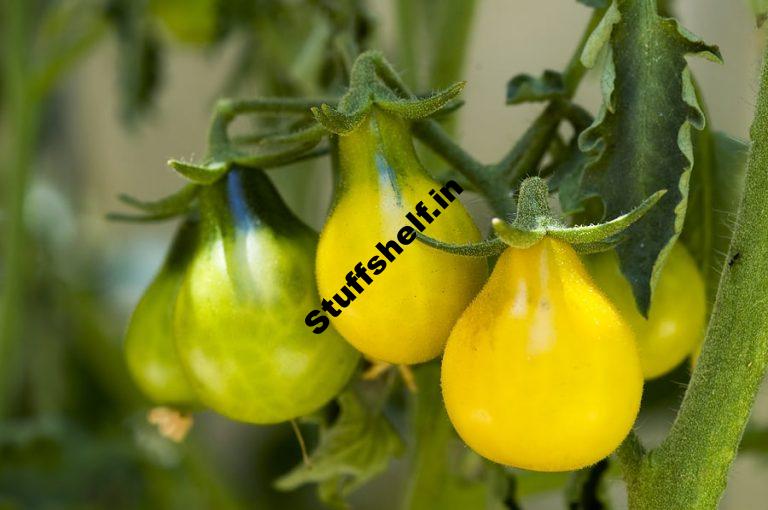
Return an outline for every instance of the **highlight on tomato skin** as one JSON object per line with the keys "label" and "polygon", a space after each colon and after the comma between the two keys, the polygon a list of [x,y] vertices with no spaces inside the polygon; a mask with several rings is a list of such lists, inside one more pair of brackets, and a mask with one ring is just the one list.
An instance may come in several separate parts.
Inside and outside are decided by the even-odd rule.
{"label": "highlight on tomato skin", "polygon": [[672,248],[655,287],[647,320],[638,312],[629,284],[621,273],[616,253],[612,251],[586,257],[585,262],[595,281],[612,301],[632,328],[636,336],[644,378],[651,379],[659,377],[671,371],[695,351],[704,334],[706,311],[706,294],[704,280],[694,260],[682,243],[677,242]]}
{"label": "highlight on tomato skin", "polygon": [[179,228],[163,266],[147,288],[133,312],[126,332],[124,344],[124,353],[129,372],[142,393],[156,404],[168,404],[186,407],[195,405],[197,401],[196,396],[182,368],[175,346],[172,330],[173,308],[179,288],[196,243],[199,228],[198,221],[194,219],[186,219]]}
{"label": "highlight on tomato skin", "polygon": [[313,412],[336,396],[352,375],[360,355],[331,329],[318,336],[304,325],[304,313],[318,298],[312,269],[317,235],[292,214],[262,170],[236,168],[219,181],[203,191],[201,199],[203,240],[184,278],[175,307],[174,334],[182,363],[201,401],[214,410],[235,420],[261,424],[282,422]]}
{"label": "highlight on tomato skin", "polygon": [[497,463],[535,471],[562,471],[578,469],[595,463],[613,452],[629,432],[639,411],[643,382],[639,359],[632,331],[611,303],[593,283],[573,248],[561,241],[546,238],[527,249],[507,248],[498,261],[486,285],[456,323],[448,340],[442,362],[441,383],[446,410],[458,434],[477,453]]}
{"label": "highlight on tomato skin", "polygon": [[[487,264],[484,259],[458,256],[437,250],[417,241],[412,242],[393,260],[385,260],[374,246],[395,239],[400,228],[408,223],[405,217],[420,201],[426,203],[432,216],[423,233],[444,242],[460,244],[479,241],[481,235],[463,206],[457,199],[443,209],[430,196],[442,186],[427,174],[415,152],[408,122],[374,106],[361,125],[338,141],[339,178],[333,207],[320,236],[316,264],[318,286],[322,297],[333,302],[339,316],[330,318],[332,323],[345,339],[370,358],[391,363],[410,364],[424,362],[439,356],[454,322],[480,288],[487,275]],[[343,289],[346,274],[351,267],[370,262],[369,267],[383,263],[387,266],[364,291],[350,296]]]}

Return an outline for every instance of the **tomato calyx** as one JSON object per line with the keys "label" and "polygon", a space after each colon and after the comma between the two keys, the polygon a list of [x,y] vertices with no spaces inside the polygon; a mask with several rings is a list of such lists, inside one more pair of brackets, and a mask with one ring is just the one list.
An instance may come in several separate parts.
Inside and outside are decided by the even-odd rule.
{"label": "tomato calyx", "polygon": [[367,117],[371,110],[375,106],[405,120],[414,120],[426,118],[448,109],[455,109],[457,103],[453,100],[463,89],[465,82],[458,82],[447,88],[422,97],[414,97],[401,91],[396,73],[380,52],[368,51],[360,55],[355,61],[351,71],[349,88],[336,107],[324,103],[312,109],[312,113],[321,126],[331,133],[345,135],[355,130]]}
{"label": "tomato calyx", "polygon": [[667,191],[658,190],[629,212],[606,222],[591,225],[567,226],[551,212],[548,202],[548,187],[546,181],[538,177],[530,177],[521,182],[516,213],[511,221],[506,221],[500,218],[492,218],[492,224],[495,236],[479,243],[464,245],[451,245],[419,234],[418,239],[435,248],[455,254],[470,256],[491,256],[500,254],[508,247],[520,249],[529,248],[547,236],[569,243],[580,253],[595,253],[611,249],[623,239],[621,235],[625,230],[650,210]]}

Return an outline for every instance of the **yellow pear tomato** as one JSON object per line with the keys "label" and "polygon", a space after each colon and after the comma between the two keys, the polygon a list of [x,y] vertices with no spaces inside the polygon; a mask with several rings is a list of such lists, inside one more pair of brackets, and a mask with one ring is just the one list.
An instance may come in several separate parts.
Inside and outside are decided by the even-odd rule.
{"label": "yellow pear tomato", "polygon": [[578,469],[595,463],[615,450],[630,430],[639,410],[643,383],[638,354],[631,330],[614,307],[592,282],[575,251],[567,244],[547,237],[528,249],[508,248],[500,257],[488,282],[455,325],[446,346],[442,364],[442,391],[447,412],[460,437],[480,455],[502,464],[537,471],[561,471]]}
{"label": "yellow pear tomato", "polygon": [[[408,122],[374,106],[360,126],[348,134],[339,137],[338,146],[339,179],[334,205],[320,236],[316,264],[318,286],[334,326],[350,343],[370,358],[392,363],[409,364],[427,361],[439,355],[456,319],[479,289],[487,275],[487,265],[484,259],[463,257],[439,251],[416,240],[414,223],[405,217],[409,213],[423,226],[425,235],[447,243],[467,243],[480,240],[480,235],[470,216],[458,200],[450,202],[438,196],[442,186],[427,174],[416,155]],[[370,282],[357,281],[357,291],[346,284],[348,271],[362,265],[367,271]],[[407,237],[398,236],[403,226],[411,229]],[[401,253],[390,243],[398,243]],[[438,199],[443,200],[447,207],[440,206]],[[416,207],[420,207],[421,215],[417,216]]]}
{"label": "yellow pear tomato", "polygon": [[637,341],[643,373],[646,379],[658,377],[672,370],[689,356],[701,340],[705,326],[706,304],[705,284],[694,260],[681,243],[676,243],[669,254],[653,293],[648,318],[644,318],[637,310],[630,285],[621,273],[617,255],[612,251],[591,256],[586,259],[587,265],[595,281],[613,302],[633,329]]}

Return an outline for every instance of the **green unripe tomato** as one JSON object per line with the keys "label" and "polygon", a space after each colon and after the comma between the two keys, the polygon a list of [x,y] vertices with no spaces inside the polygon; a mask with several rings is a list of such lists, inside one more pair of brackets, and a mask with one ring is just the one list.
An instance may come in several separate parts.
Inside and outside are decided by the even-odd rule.
{"label": "green unripe tomato", "polygon": [[174,331],[178,352],[196,391],[203,403],[220,413],[236,420],[260,424],[281,422],[312,412],[332,399],[348,381],[358,362],[359,354],[332,329],[316,335],[303,323],[306,310],[313,308],[318,299],[313,268],[317,236],[288,209],[265,174],[256,169],[233,169],[223,179],[201,191],[203,241],[184,279],[175,309]]}
{"label": "green unripe tomato", "polygon": [[182,43],[193,45],[205,45],[215,40],[217,25],[217,0],[151,0],[150,8],[152,13],[158,18],[174,39]]}
{"label": "green unripe tomato", "polygon": [[198,230],[197,221],[188,219],[180,226],[164,264],[143,295],[133,313],[125,336],[124,351],[129,371],[141,391],[154,403],[181,406],[193,405],[196,401],[195,394],[184,373],[176,351],[172,333],[172,312],[185,269],[193,252]]}
{"label": "green unripe tomato", "polygon": [[703,335],[706,311],[705,284],[694,260],[681,243],[676,243],[670,253],[654,290],[647,320],[637,310],[630,286],[620,271],[617,255],[612,251],[588,257],[586,261],[592,275],[600,287],[615,304],[634,331],[638,345],[643,373],[646,379],[656,378],[672,370],[693,351]]}

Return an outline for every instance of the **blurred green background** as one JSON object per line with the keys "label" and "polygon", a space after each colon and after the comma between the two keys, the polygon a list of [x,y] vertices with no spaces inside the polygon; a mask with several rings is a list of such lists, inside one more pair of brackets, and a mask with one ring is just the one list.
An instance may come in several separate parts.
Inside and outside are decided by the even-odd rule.
{"label": "blurred green background", "polygon": [[[202,157],[212,102],[226,91],[243,97],[274,93],[275,88],[258,77],[285,63],[261,60],[253,78],[227,89],[241,60],[248,35],[240,30],[213,47],[177,43],[162,28],[158,32],[163,49],[159,89],[150,109],[127,124],[121,114],[121,82],[128,78],[116,72],[121,50],[112,28],[108,29],[39,106],[39,132],[30,151],[28,191],[23,208],[28,234],[24,246],[23,308],[18,312],[15,349],[2,352],[6,398],[0,410],[0,508],[319,508],[312,487],[288,495],[272,490],[272,480],[302,460],[289,425],[258,427],[234,423],[211,413],[200,413],[189,439],[179,446],[164,439],[144,420],[148,407],[129,379],[122,362],[121,337],[130,312],[161,261],[173,228],[172,223],[142,225],[108,222],[104,215],[124,208],[115,197],[121,192],[148,199],[165,196],[183,183],[164,163],[170,158]],[[572,0],[477,0],[462,78],[468,81],[455,132],[462,145],[481,160],[497,159],[526,128],[541,109],[540,105],[504,106],[505,84],[511,76],[523,72],[538,76],[545,68],[562,69],[590,17],[590,9]],[[724,66],[692,60],[692,67],[709,109],[711,126],[738,138],[747,138],[764,32],[756,30],[746,1],[678,0],[673,7],[685,26],[722,49]],[[4,72],[0,76],[0,137],[3,197],[0,207],[0,228],[4,245],[9,243],[13,156],[23,152],[21,136],[14,121],[12,54],[13,20],[7,17],[1,21]],[[331,198],[331,178],[327,161],[272,171],[289,204],[311,225],[319,229]],[[768,467],[762,458],[746,454],[738,458],[721,508],[742,510],[768,498]],[[369,46],[383,49],[411,83],[428,83],[424,64],[409,69],[399,59],[403,36],[393,1],[371,0],[368,6],[376,27]],[[405,483],[407,458],[394,461],[387,472],[354,495],[353,508],[396,509]],[[639,420],[639,433],[652,444],[668,428],[687,376],[684,367],[648,390],[674,393]],[[548,488],[563,478],[521,479],[525,509],[563,508],[563,495]],[[594,112],[600,102],[596,76],[588,76],[575,99]],[[306,34],[277,30],[261,43],[288,47]],[[764,397],[755,408],[755,422],[768,424],[768,403]],[[482,226],[488,213],[476,197],[467,201]],[[624,506],[620,481],[610,485],[618,509]],[[402,431],[408,425],[396,405],[391,416]],[[39,48],[23,46],[15,49],[23,62]],[[3,0],[6,13],[24,0]],[[0,288],[7,288],[10,275],[0,273]],[[289,9],[301,9],[298,1],[285,3]]]}

